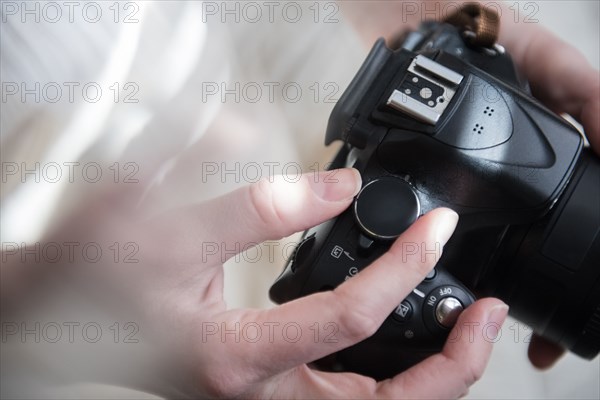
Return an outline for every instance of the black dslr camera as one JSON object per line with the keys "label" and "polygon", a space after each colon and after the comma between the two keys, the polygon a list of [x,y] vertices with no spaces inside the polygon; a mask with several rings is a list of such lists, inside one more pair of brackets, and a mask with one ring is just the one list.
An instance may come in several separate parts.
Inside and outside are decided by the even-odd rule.
{"label": "black dslr camera", "polygon": [[527,85],[502,47],[474,48],[457,28],[446,23],[424,22],[418,31],[408,33],[399,49],[389,50],[380,38],[332,112],[326,134],[326,145],[338,139],[345,143],[333,161],[332,168],[353,166],[361,172],[364,186],[349,208],[336,218],[306,231],[292,258],[270,290],[271,299],[279,303],[335,287],[381,256],[394,240],[421,215],[439,206],[449,207],[460,214],[459,223],[434,271],[396,308],[373,336],[320,362],[325,368],[356,372],[380,379],[389,377],[440,351],[459,313],[473,302],[476,296],[497,296],[511,306],[511,315],[532,327],[535,332],[586,358],[594,358],[600,350],[600,162],[575,128],[532,98]]}

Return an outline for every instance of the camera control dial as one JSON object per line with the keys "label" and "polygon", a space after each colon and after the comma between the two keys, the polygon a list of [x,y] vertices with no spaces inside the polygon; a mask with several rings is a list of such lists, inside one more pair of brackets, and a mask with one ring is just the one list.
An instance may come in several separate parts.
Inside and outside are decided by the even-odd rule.
{"label": "camera control dial", "polygon": [[415,191],[409,183],[399,178],[391,177],[382,177],[374,180],[365,185],[359,193],[354,203],[354,214],[356,222],[365,235],[374,239],[390,240],[397,237],[416,221],[420,213],[420,203]]}

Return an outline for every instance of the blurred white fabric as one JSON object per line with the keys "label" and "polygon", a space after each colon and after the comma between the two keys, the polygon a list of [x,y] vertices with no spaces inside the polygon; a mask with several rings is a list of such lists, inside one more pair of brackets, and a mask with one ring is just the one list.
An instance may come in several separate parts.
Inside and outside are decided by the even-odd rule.
{"label": "blurred white fabric", "polygon": [[[369,51],[339,12],[334,13],[332,23],[324,23],[324,16],[337,9],[321,4],[319,20],[315,22],[308,3],[301,5],[306,16],[293,24],[277,14],[271,23],[265,14],[258,22],[233,21],[233,16],[207,15],[206,2],[138,2],[137,23],[115,23],[108,2],[102,5],[106,17],[95,23],[62,19],[57,23],[21,21],[6,13],[4,0],[0,40],[2,82],[25,82],[29,89],[37,82],[97,82],[105,92],[99,102],[90,103],[77,96],[74,102],[21,101],[18,95],[2,101],[1,154],[3,162],[29,163],[98,162],[104,164],[135,162],[140,166],[139,178],[149,186],[144,201],[149,213],[214,197],[247,183],[248,177],[238,173],[247,163],[257,163],[266,177],[270,162],[276,173],[291,172],[283,168],[300,166],[306,172],[317,166],[322,169],[336,149],[323,147],[323,134],[333,103],[325,100],[337,100]],[[514,320],[508,320],[484,378],[471,389],[469,398],[600,398],[600,372],[598,359],[589,363],[569,354],[551,371],[538,372],[527,362],[524,328],[515,339]],[[11,176],[2,184],[1,229],[3,242],[33,242],[58,223],[69,209],[85,199],[86,182],[20,183],[20,176]],[[538,21],[581,50],[595,67],[599,66],[598,32],[599,2],[577,1],[536,2]],[[267,289],[284,265],[284,244],[278,244],[273,257],[262,256],[259,262],[242,257],[226,264],[226,297],[230,307],[268,307]],[[93,385],[52,390],[52,397],[138,397],[144,395]],[[120,82],[120,97],[131,93],[123,84],[135,83],[137,103],[114,102],[110,85]],[[207,174],[207,164],[239,171],[225,176]],[[238,84],[241,100],[222,89],[234,89]],[[303,91],[297,102],[291,93],[298,87]],[[255,87],[262,89],[260,100],[254,102]],[[270,86],[274,88],[273,100],[268,94]],[[218,94],[208,95],[216,86]],[[288,83],[289,94],[282,92]]]}

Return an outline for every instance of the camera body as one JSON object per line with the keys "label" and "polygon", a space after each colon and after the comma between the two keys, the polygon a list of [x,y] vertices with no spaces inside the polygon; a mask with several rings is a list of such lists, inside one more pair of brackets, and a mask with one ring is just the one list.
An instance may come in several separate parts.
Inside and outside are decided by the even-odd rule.
{"label": "camera body", "polygon": [[[476,296],[498,296],[509,304],[513,316],[531,326],[536,332],[585,357],[592,358],[600,351],[600,161],[585,147],[583,138],[573,126],[541,105],[530,95],[527,84],[518,74],[509,55],[501,47],[479,48],[471,46],[457,27],[445,23],[424,22],[418,31],[407,33],[400,49],[389,49],[380,38],[332,112],[326,134],[326,145],[341,139],[344,143],[334,160],[331,168],[354,167],[360,171],[364,186],[350,207],[338,217],[306,231],[290,260],[270,290],[271,299],[280,303],[320,291],[331,289],[358,273],[386,251],[393,241],[421,215],[437,207],[448,207],[460,214],[459,224],[432,272],[392,313],[372,337],[320,361],[322,368],[360,373],[379,379],[388,378],[441,350],[460,312],[474,302]],[[432,257],[440,250],[419,244],[405,244],[404,253]]]}

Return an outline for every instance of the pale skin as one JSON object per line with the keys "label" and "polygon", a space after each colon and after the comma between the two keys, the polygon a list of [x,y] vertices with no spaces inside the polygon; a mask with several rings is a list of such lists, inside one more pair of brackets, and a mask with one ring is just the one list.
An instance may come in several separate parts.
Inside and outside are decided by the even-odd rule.
{"label": "pale skin", "polygon": [[[478,324],[471,343],[468,335],[460,335],[460,339],[448,344],[440,354],[389,380],[379,382],[367,377],[349,373],[326,373],[307,368],[307,363],[349,346],[370,336],[397,305],[425,276],[434,266],[436,257],[407,256],[402,254],[402,243],[424,243],[432,250],[436,241],[443,246],[456,225],[457,215],[449,209],[438,209],[422,217],[398,239],[388,252],[366,269],[331,292],[318,293],[268,310],[227,310],[222,295],[223,268],[218,257],[202,266],[204,283],[179,292],[177,302],[194,305],[184,313],[194,315],[197,321],[213,321],[220,327],[224,321],[231,330],[237,321],[243,326],[249,322],[264,326],[275,321],[281,326],[289,322],[298,323],[306,333],[316,322],[320,327],[332,322],[339,328],[334,342],[315,341],[312,333],[303,335],[297,343],[290,343],[276,333],[270,342],[266,334],[256,343],[223,339],[219,334],[208,336],[205,343],[195,343],[196,356],[212,367],[198,371],[198,389],[212,396],[266,398],[396,398],[400,395],[412,398],[459,397],[482,375],[493,344],[478,329],[490,322],[501,326],[508,309],[501,301],[494,299],[481,300],[464,312],[457,326],[466,322]],[[337,183],[325,183],[326,172],[317,178],[321,182],[315,185],[315,177],[307,174],[301,182],[293,184],[280,179],[274,183],[264,181],[257,185],[244,188],[194,210],[191,223],[176,228],[179,236],[199,235],[199,240],[223,241],[228,244],[254,242],[279,238],[320,223],[336,215],[347,207],[358,190],[360,179],[355,170],[345,169],[336,172]],[[244,222],[233,232],[228,228],[209,231],[197,231],[195,220],[206,226],[217,226],[224,217]],[[420,380],[434,378],[440,385],[419,385]],[[290,206],[290,191],[299,201]],[[200,331],[196,330],[190,336],[201,337]]]}
{"label": "pale skin", "polygon": [[[156,345],[164,347],[183,374],[176,380],[167,375],[144,382],[136,382],[134,386],[172,397],[316,398],[458,398],[483,375],[493,344],[480,329],[488,323],[502,325],[509,308],[498,299],[480,299],[462,314],[455,329],[464,329],[466,323],[474,326],[473,335],[450,333],[459,340],[449,341],[441,352],[391,379],[379,382],[367,377],[349,373],[328,373],[309,368],[311,362],[369,337],[400,302],[427,274],[435,265],[434,257],[407,256],[402,253],[403,243],[445,244],[454,229],[458,216],[448,208],[435,210],[423,216],[396,240],[388,252],[356,276],[330,292],[316,294],[266,310],[241,309],[229,310],[223,299],[223,270],[221,257],[204,258],[200,244],[207,241],[232,245],[278,239],[318,224],[337,215],[349,206],[360,185],[360,178],[354,170],[344,168],[335,175],[337,182],[326,183],[323,175],[307,175],[299,182],[291,183],[281,179],[271,182],[264,180],[203,204],[171,212],[149,222],[137,223],[126,211],[111,218],[117,206],[83,210],[88,219],[75,219],[63,229],[82,229],[101,220],[103,228],[92,236],[102,239],[120,237],[140,242],[140,265],[126,268],[114,264],[92,275],[101,284],[116,286],[125,282],[132,283],[127,294],[138,303],[140,312],[147,320],[156,322],[157,335],[165,321],[169,321],[169,333],[176,333],[177,340],[157,340]],[[538,26],[515,25],[508,30],[506,21],[500,39],[528,77],[537,96],[556,111],[570,113],[584,125],[588,138],[596,150],[600,150],[600,82],[597,73],[577,51]],[[220,335],[204,335],[205,322],[230,326],[252,322],[260,325],[298,323],[305,333],[317,322],[320,327],[332,322],[338,327],[335,342],[315,341],[312,333],[303,335],[294,344],[275,334],[271,342],[266,334],[257,342],[222,340]],[[378,36],[390,36],[398,30],[395,2],[367,5],[376,16],[357,28],[369,44]],[[530,358],[535,365],[546,368],[558,358],[562,349],[535,338],[530,347]],[[17,283],[22,267],[3,263],[3,298],[11,278]],[[349,18],[361,14],[360,3],[345,10]]]}
{"label": "pale skin", "polygon": [[[119,295],[119,304],[133,305],[148,335],[142,339],[165,354],[161,370],[141,361],[139,367],[148,371],[133,382],[107,371],[101,379],[139,388],[172,398],[224,397],[261,398],[431,398],[460,397],[482,375],[492,348],[493,336],[506,317],[508,307],[499,300],[490,298],[477,301],[462,314],[443,351],[394,378],[379,382],[371,378],[350,373],[328,373],[309,368],[308,363],[356,343],[372,335],[390,313],[434,267],[458,220],[457,214],[450,209],[437,209],[423,216],[397,239],[388,252],[358,274],[332,291],[315,294],[266,310],[228,309],[223,297],[223,253],[207,256],[202,249],[201,243],[218,243],[225,248],[281,238],[328,220],[348,208],[361,185],[360,174],[353,168],[305,175],[295,183],[279,177],[270,182],[268,178],[203,204],[172,211],[150,221],[138,222],[127,198],[135,202],[135,193],[127,193],[123,187],[112,195],[103,197],[76,217],[53,237],[64,242],[72,230],[80,231],[78,239],[107,244],[122,238],[139,243],[138,264],[118,264],[86,265],[82,262],[64,266],[46,266],[67,275],[71,274],[110,295],[106,307]],[[266,330],[259,340],[236,340],[233,335],[207,334],[206,324],[232,330],[237,323],[243,326],[252,323]],[[297,324],[303,333],[296,341],[286,340],[280,329],[287,323]],[[327,340],[316,339],[311,328],[315,327],[336,326],[336,333]],[[423,257],[421,252],[405,254],[403,249],[406,242],[439,252]],[[16,273],[26,270],[17,257],[9,257]],[[83,379],[99,379],[78,371],[72,372]],[[274,326],[274,336],[266,333],[269,325]],[[92,233],[84,233],[91,226],[99,227]],[[118,355],[127,360],[126,352]]]}

